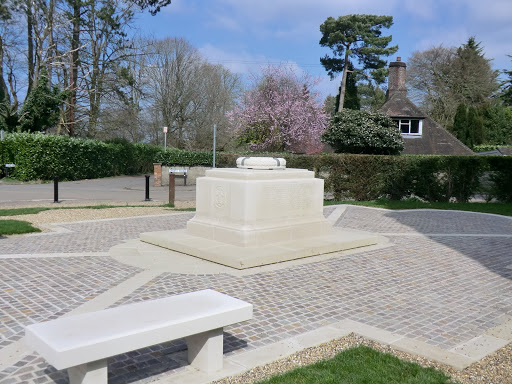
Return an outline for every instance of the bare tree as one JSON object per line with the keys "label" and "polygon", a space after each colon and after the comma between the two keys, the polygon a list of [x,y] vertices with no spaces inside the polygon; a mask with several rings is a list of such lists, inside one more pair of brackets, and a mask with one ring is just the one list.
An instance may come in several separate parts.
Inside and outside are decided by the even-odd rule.
{"label": "bare tree", "polygon": [[441,45],[424,51],[418,51],[414,52],[408,63],[407,76],[408,85],[411,91],[411,98],[422,106],[428,114],[442,125],[446,126],[452,123],[458,103],[453,98],[451,94],[451,90],[447,79],[453,76],[452,72],[450,67],[455,55],[455,49],[445,47]]}
{"label": "bare tree", "polygon": [[225,112],[234,106],[234,101],[241,88],[240,79],[225,68],[207,63],[200,55],[197,50],[184,39],[176,38],[168,38],[163,40],[155,40],[147,44],[148,48],[146,55],[147,61],[144,71],[148,90],[147,94],[152,115],[157,117],[160,127],[166,126],[169,128],[168,143],[178,148],[195,148],[200,149],[211,148],[211,141],[213,129],[213,124],[217,124],[221,137],[227,125]]}
{"label": "bare tree", "polygon": [[426,112],[442,125],[449,128],[452,124],[457,108],[459,104],[478,107],[487,103],[498,88],[497,78],[498,72],[491,68],[490,61],[484,57],[480,44],[475,42],[474,38],[470,38],[467,43],[458,48],[448,48],[441,46],[433,47],[424,51],[418,51],[413,54],[408,64],[408,84],[411,89],[412,98],[422,106]]}
{"label": "bare tree", "polygon": [[230,139],[229,122],[226,113],[235,107],[235,101],[241,96],[242,90],[240,78],[221,65],[214,65],[207,63],[203,63],[199,70],[198,77],[201,87],[200,97],[194,101],[196,108],[200,113],[197,113],[194,123],[193,137],[191,137],[191,146],[196,149],[211,149],[213,138],[213,125],[215,124],[217,128],[217,142],[219,148],[223,148]]}

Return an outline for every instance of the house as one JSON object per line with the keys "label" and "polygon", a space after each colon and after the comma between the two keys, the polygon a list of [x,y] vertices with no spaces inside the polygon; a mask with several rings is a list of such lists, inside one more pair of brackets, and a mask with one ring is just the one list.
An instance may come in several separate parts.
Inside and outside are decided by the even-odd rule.
{"label": "house", "polygon": [[505,147],[497,147],[496,149],[489,151],[475,153],[478,155],[487,155],[506,156],[512,156],[512,147],[508,146],[503,146]]}
{"label": "house", "polygon": [[388,90],[386,96],[386,101],[380,110],[395,120],[404,140],[404,149],[403,154],[427,154],[450,155],[470,155],[474,154],[470,149],[444,128],[437,123],[428,116],[419,108],[407,98],[406,79],[406,63],[401,61],[399,56],[396,61],[389,64],[389,71]]}

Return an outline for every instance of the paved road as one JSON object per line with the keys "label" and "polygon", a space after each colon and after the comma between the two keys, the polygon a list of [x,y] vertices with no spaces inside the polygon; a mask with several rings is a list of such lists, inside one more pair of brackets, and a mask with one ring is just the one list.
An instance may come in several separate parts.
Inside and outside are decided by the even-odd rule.
{"label": "paved road", "polygon": [[[0,384],[68,383],[66,373],[56,371],[34,352],[24,350],[20,343],[24,325],[79,312],[209,288],[240,298],[254,304],[254,318],[248,322],[226,328],[224,348],[227,360],[263,348],[272,348],[274,344],[327,327],[334,329],[340,322],[360,333],[369,332],[393,345],[460,361],[474,361],[512,341],[512,218],[466,212],[418,210],[414,211],[392,211],[349,206],[336,222],[336,226],[371,231],[386,236],[390,241],[389,245],[333,255],[329,258],[305,260],[303,264],[284,264],[277,268],[262,269],[252,273],[191,274],[147,269],[122,263],[108,252],[115,244],[128,248],[129,242],[137,242],[139,232],[183,228],[194,213],[179,213],[142,218],[131,218],[60,224],[65,231],[0,239]],[[177,377],[190,369],[182,360],[185,346],[182,340],[119,356],[109,362],[110,383],[147,383],[155,380],[181,382]],[[330,217],[343,207],[326,207],[323,214]],[[198,372],[189,371],[194,379]]]}
{"label": "paved road", "polygon": [[[77,204],[97,202],[122,202],[139,203],[145,201],[145,178],[143,174],[139,176],[126,176],[89,180],[58,182],[58,193],[59,201],[64,204]],[[32,205],[53,204],[54,198],[54,183],[38,184],[11,184],[0,181],[0,206],[21,205]],[[182,179],[178,179],[176,188],[175,201],[195,201],[195,185],[182,186]],[[153,175],[150,179],[150,199],[155,202],[168,203],[169,187],[154,187]]]}

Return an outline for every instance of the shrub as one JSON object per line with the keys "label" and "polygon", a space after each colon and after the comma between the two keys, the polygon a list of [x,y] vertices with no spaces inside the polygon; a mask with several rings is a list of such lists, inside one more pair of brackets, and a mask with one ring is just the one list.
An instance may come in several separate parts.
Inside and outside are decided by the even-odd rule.
{"label": "shrub", "polygon": [[404,148],[403,140],[394,122],[387,116],[381,113],[344,109],[332,117],[330,123],[329,127],[322,136],[322,141],[330,145],[338,153],[372,154],[391,155],[399,154]]}

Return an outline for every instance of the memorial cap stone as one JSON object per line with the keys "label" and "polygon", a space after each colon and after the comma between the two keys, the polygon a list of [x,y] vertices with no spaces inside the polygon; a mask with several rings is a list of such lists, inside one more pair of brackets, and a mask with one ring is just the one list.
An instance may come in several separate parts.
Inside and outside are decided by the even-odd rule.
{"label": "memorial cap stone", "polygon": [[286,161],[284,158],[270,157],[240,157],[236,160],[237,168],[245,169],[268,170],[279,170],[286,169]]}

